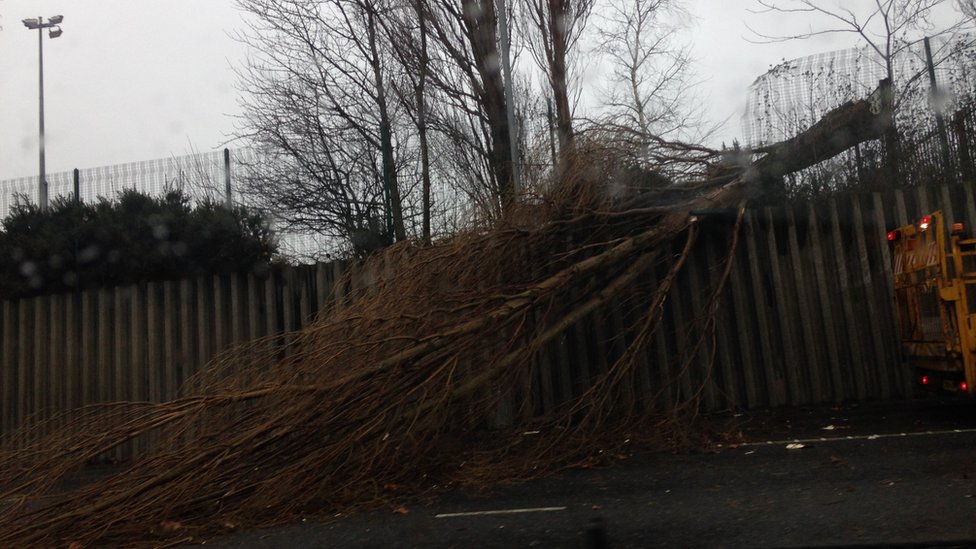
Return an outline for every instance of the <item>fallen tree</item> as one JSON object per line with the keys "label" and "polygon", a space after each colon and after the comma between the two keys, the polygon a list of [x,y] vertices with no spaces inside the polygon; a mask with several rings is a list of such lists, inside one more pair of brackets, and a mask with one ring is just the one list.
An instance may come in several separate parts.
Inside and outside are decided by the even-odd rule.
{"label": "fallen tree", "polygon": [[[502,225],[464,233],[426,248],[401,243],[371,261],[375,281],[298,333],[249,343],[224,353],[185,388],[183,397],[167,403],[112,403],[73,411],[18,432],[0,450],[0,546],[156,545],[183,542],[222,529],[280,523],[302,516],[323,516],[411,497],[454,483],[481,485],[502,480],[522,479],[624,453],[637,444],[671,446],[684,435],[672,421],[697,402],[693,393],[675,409],[662,412],[651,394],[636,398],[625,390],[662,319],[663,304],[699,233],[698,209],[732,208],[736,219],[727,257],[717,266],[697,328],[693,352],[677,359],[688,363],[708,336],[729,271],[746,202],[761,189],[760,181],[793,157],[788,144],[776,151],[776,163],[762,158],[752,165],[724,167],[677,192],[682,198],[662,205],[661,195],[674,196],[675,189],[637,193],[622,199],[607,192],[606,174],[619,173],[618,156],[599,146],[582,147],[543,196],[514,210]],[[486,430],[500,402],[532,391],[532,363],[538,351],[583,318],[616,299],[629,299],[641,312],[626,329],[627,347],[616,361],[590,381],[588,388],[542,419],[516,414],[540,434],[526,437],[522,423],[507,429]],[[152,437],[152,449],[117,473],[65,492],[60,483],[92,460],[137,437]],[[867,139],[882,127],[876,117],[851,116],[870,107],[863,101],[843,106],[815,129],[823,135],[849,134],[851,119],[869,126],[860,136]],[[810,162],[834,149],[810,155],[809,142],[802,141],[803,153]]]}

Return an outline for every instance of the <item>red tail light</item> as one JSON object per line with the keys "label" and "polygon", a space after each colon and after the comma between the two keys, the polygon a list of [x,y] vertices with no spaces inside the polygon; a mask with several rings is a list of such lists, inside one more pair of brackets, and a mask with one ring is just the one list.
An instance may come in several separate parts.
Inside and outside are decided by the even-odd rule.
{"label": "red tail light", "polygon": [[929,382],[929,377],[927,376],[922,376],[921,378],[921,382],[923,385],[927,385]]}
{"label": "red tail light", "polygon": [[919,225],[920,229],[924,231],[924,230],[928,229],[931,224],[933,220],[932,215],[926,215],[921,218]]}
{"label": "red tail light", "polygon": [[892,242],[898,240],[900,236],[900,231],[898,230],[894,230],[887,233],[887,240]]}
{"label": "red tail light", "polygon": [[963,234],[964,232],[964,224],[962,223],[956,222],[958,223],[953,223],[952,230],[952,234],[957,235]]}
{"label": "red tail light", "polygon": [[964,381],[962,382],[961,382],[959,387],[961,391],[967,391],[968,389],[968,384]]}

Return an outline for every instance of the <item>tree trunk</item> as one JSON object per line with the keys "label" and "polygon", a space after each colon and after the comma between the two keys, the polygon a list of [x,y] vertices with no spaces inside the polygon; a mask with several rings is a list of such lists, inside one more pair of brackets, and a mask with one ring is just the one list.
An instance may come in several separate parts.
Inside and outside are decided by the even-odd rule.
{"label": "tree trunk", "polygon": [[484,107],[490,131],[490,162],[492,171],[495,177],[502,210],[507,209],[514,199],[514,188],[510,140],[512,136],[507,120],[507,114],[497,37],[497,13],[491,0],[463,0],[463,15],[470,39],[474,62],[482,81],[482,89],[479,94]]}
{"label": "tree trunk", "polygon": [[[879,90],[881,101],[881,112],[887,123],[883,131],[883,142],[884,146],[886,178],[891,185],[900,181],[900,149],[899,136],[894,121],[894,94],[893,81],[890,77],[880,82]],[[889,76],[891,70],[889,60]]]}
{"label": "tree trunk", "polygon": [[[773,200],[786,192],[782,187],[782,177],[815,165],[863,142],[886,137],[891,127],[891,110],[877,109],[878,103],[872,100],[862,100],[845,104],[829,112],[811,128],[788,140],[754,151],[766,154],[752,165],[746,175],[750,184],[759,188],[752,194],[767,200]],[[883,94],[885,89],[882,85],[875,94]]]}
{"label": "tree trunk", "polygon": [[572,114],[568,94],[567,74],[568,32],[565,22],[569,19],[567,0],[549,0],[548,4],[549,14],[549,31],[552,41],[552,56],[550,60],[550,82],[553,92],[556,111],[556,126],[561,155],[571,154],[574,145],[574,134],[572,126]]}
{"label": "tree trunk", "polygon": [[417,125],[421,158],[423,204],[422,205],[422,237],[424,242],[429,244],[431,240],[431,192],[429,154],[429,146],[427,136],[425,93],[427,73],[429,69],[427,49],[427,25],[421,0],[416,0],[415,6],[419,23],[420,41],[420,68],[416,90],[417,112]]}
{"label": "tree trunk", "polygon": [[389,201],[388,208],[389,214],[392,218],[392,227],[396,241],[402,241],[406,239],[405,229],[403,221],[401,196],[399,191],[392,147],[392,131],[385,91],[382,70],[377,44],[377,33],[375,15],[372,6],[367,6],[367,30],[371,57],[370,62],[376,84],[377,95],[376,100],[380,118],[380,126],[382,157],[382,167],[384,183]]}

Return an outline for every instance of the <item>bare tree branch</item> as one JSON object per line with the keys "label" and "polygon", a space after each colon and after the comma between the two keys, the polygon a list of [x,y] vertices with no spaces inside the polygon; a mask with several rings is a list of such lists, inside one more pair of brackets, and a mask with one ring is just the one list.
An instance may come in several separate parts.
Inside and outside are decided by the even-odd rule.
{"label": "bare tree branch", "polygon": [[[394,113],[386,98],[387,60],[378,38],[377,14],[380,0],[333,0],[307,3],[296,0],[238,0],[238,6],[252,17],[246,18],[248,28],[236,37],[251,49],[247,62],[238,71],[242,110],[237,135],[258,152],[248,167],[246,193],[276,214],[287,229],[319,232],[359,247],[363,239],[373,242],[367,248],[405,236],[396,166],[396,141],[393,135]],[[386,216],[392,231],[380,222]]]}

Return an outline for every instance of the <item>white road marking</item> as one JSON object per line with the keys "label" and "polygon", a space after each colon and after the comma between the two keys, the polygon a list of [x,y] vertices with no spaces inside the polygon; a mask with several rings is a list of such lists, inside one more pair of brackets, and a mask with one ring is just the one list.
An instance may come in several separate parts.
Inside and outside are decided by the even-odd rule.
{"label": "white road marking", "polygon": [[740,443],[735,446],[740,447],[771,446],[778,445],[784,445],[798,443],[805,444],[860,440],[873,440],[885,438],[899,438],[908,437],[931,436],[954,434],[969,434],[976,433],[976,429],[952,429],[950,430],[928,431],[893,433],[828,437],[819,437],[800,439],[791,439],[771,441],[761,441]]}
{"label": "white road marking", "polygon": [[559,507],[550,507],[530,508],[495,510],[451,513],[444,513],[435,515],[435,518],[452,518],[457,517],[480,516],[494,515],[515,514],[542,512],[552,512],[566,510],[564,505]]}

